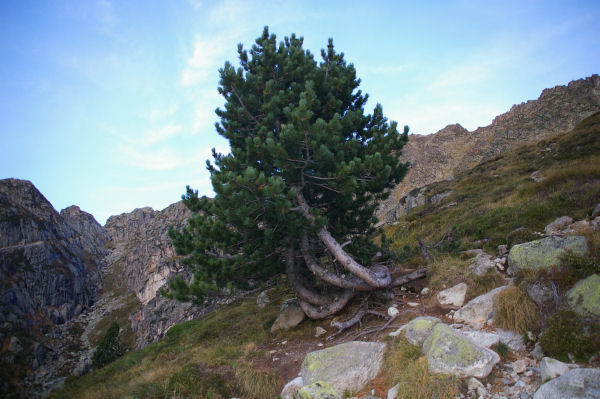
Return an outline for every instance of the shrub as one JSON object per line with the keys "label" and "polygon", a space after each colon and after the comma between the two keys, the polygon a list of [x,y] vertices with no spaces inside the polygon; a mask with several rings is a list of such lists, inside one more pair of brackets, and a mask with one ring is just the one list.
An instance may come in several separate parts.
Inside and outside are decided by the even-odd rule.
{"label": "shrub", "polygon": [[559,312],[549,319],[548,328],[541,338],[540,343],[543,350],[547,355],[566,362],[570,360],[568,355],[570,354],[574,356],[576,360],[583,361],[588,361],[591,356],[600,349],[600,328],[597,324],[586,326],[582,319],[573,311],[569,310],[565,310]]}
{"label": "shrub", "polygon": [[494,324],[501,328],[522,333],[536,329],[539,321],[539,312],[535,303],[529,298],[528,294],[521,289],[515,286],[509,286],[494,297]]}
{"label": "shrub", "polygon": [[95,369],[99,369],[112,362],[124,354],[124,349],[119,338],[119,326],[117,322],[113,322],[109,327],[104,337],[98,346],[92,357],[92,367]]}

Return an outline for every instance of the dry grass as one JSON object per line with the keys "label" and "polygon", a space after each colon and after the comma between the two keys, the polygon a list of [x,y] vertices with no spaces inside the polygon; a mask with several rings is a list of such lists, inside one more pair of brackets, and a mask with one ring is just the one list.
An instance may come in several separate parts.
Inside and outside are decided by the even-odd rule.
{"label": "dry grass", "polygon": [[383,375],[389,387],[399,384],[398,398],[407,399],[428,399],[432,398],[445,399],[453,399],[459,396],[459,384],[458,379],[444,375],[431,375],[428,370],[428,366],[426,358],[422,354],[420,348],[412,345],[403,337],[399,337],[389,342],[385,358],[385,362],[383,368]]}
{"label": "dry grass", "polygon": [[494,299],[494,324],[501,328],[522,333],[535,330],[540,319],[538,309],[534,302],[529,298],[528,294],[521,289],[515,286],[509,286],[501,292],[496,295]]}
{"label": "dry grass", "polygon": [[235,367],[234,374],[235,384],[238,388],[237,391],[241,393],[244,398],[252,399],[273,398],[277,397],[281,390],[282,382],[280,376],[272,372],[268,372],[257,370],[250,364],[243,362]]}
{"label": "dry grass", "polygon": [[429,287],[433,290],[438,290],[451,287],[465,280],[466,273],[466,269],[468,262],[457,257],[446,256],[442,257],[437,257],[429,266]]}

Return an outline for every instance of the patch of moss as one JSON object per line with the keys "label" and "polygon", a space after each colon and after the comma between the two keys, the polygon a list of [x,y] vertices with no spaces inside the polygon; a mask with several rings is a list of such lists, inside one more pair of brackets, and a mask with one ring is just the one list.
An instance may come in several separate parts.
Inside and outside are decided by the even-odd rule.
{"label": "patch of moss", "polygon": [[600,326],[596,323],[586,325],[581,317],[571,310],[565,310],[559,312],[549,319],[547,329],[542,336],[540,340],[540,344],[544,352],[549,356],[565,362],[570,362],[569,354],[573,355],[577,361],[588,361],[590,357],[600,350]]}

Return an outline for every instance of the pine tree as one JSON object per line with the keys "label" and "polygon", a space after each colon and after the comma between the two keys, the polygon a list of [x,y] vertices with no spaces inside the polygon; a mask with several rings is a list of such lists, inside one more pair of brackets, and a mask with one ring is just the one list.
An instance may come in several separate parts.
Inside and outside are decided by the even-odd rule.
{"label": "pine tree", "polygon": [[193,280],[189,285],[179,278],[170,282],[171,295],[179,300],[200,299],[224,286],[247,287],[250,281],[263,280],[284,271],[306,314],[312,318],[322,318],[341,310],[357,293],[390,288],[423,276],[424,271],[393,278],[385,264],[369,264],[381,248],[374,243],[374,212],[379,202],[389,194],[387,189],[400,182],[408,166],[399,162],[400,151],[408,138],[408,126],[399,134],[396,122],[388,122],[379,103],[369,116],[363,111],[369,95],[362,95],[354,66],[344,61],[344,54],[335,52],[332,39],[321,53],[322,61],[317,63],[310,51],[302,49],[303,39],[292,34],[277,45],[276,36],[266,28],[249,51],[238,45],[240,67],[236,68],[227,62],[220,71],[219,93],[225,98],[224,109],[215,110],[221,121],[216,124],[217,132],[229,141],[231,152],[227,154],[213,152],[214,163],[207,162],[215,195],[213,199],[202,197],[188,186],[183,202],[193,213],[186,228],[169,232],[177,251],[193,271]]}

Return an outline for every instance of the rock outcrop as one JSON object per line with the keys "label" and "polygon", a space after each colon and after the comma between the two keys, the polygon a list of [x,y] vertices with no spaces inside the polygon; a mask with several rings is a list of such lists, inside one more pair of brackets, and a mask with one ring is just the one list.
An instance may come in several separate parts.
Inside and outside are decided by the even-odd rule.
{"label": "rock outcrop", "polygon": [[28,371],[38,369],[55,352],[62,349],[53,338],[51,333],[54,328],[68,322],[90,308],[97,299],[106,250],[107,237],[102,228],[90,215],[75,208],[70,208],[60,215],[45,197],[28,181],[13,179],[0,180],[0,280],[2,287],[0,294],[0,338],[7,337],[11,351],[0,355],[0,362],[10,367],[2,367],[0,391],[9,392],[22,383],[21,379]]}
{"label": "rock outcrop", "polygon": [[514,275],[520,270],[525,269],[534,270],[547,269],[560,264],[560,258],[570,250],[577,255],[586,255],[588,251],[588,245],[586,237],[582,236],[567,236],[565,237],[551,236],[542,239],[516,245],[511,248],[508,257],[508,273]]}
{"label": "rock outcrop", "polygon": [[28,181],[12,179],[0,180],[0,280],[3,286],[0,297],[0,324],[8,323],[26,329],[35,329],[43,326],[63,323],[93,304],[96,291],[100,281],[100,271],[104,262],[95,255],[102,252],[102,248],[96,249],[94,242],[103,240],[101,236],[90,230],[89,234],[82,235],[64,218],[56,212],[48,200]]}
{"label": "rock outcrop", "polygon": [[181,228],[191,214],[182,202],[178,202],[160,211],[156,211],[149,207],[136,209],[132,212],[110,217],[104,227],[111,237],[113,246],[112,255],[114,262],[119,262],[125,283],[129,290],[133,291],[142,305],[141,310],[131,316],[132,327],[137,336],[137,347],[140,348],[162,337],[171,326],[199,315],[204,312],[190,303],[182,303],[171,301],[162,297],[159,290],[165,288],[170,278],[181,275],[185,278],[190,278],[180,264],[168,234],[169,227]]}
{"label": "rock outcrop", "polygon": [[[478,128],[470,132],[460,125],[450,125],[433,134],[424,136],[411,134],[408,143],[403,149],[401,160],[410,163],[411,167],[407,175],[400,185],[394,188],[390,197],[378,210],[378,217],[385,222],[392,222],[398,216],[404,213],[414,205],[421,205],[431,200],[417,189],[432,183],[454,178],[457,174],[518,146],[571,130],[578,122],[600,110],[600,75],[593,75],[587,78],[572,81],[568,85],[545,89],[537,100],[531,100],[514,106],[507,112],[496,117],[490,125]],[[407,199],[412,191],[414,199],[402,200],[405,196]]]}

